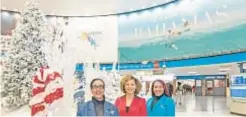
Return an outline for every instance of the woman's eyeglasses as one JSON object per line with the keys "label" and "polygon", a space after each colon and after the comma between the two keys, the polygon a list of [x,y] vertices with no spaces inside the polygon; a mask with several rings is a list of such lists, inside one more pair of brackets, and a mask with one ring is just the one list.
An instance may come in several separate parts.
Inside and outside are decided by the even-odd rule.
{"label": "woman's eyeglasses", "polygon": [[104,85],[92,85],[92,89],[98,89],[96,88],[103,89],[104,89]]}

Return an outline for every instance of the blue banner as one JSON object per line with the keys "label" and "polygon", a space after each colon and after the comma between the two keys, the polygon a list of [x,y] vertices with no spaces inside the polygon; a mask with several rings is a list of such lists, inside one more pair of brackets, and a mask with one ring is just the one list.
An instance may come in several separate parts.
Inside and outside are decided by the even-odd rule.
{"label": "blue banner", "polygon": [[[194,59],[179,60],[163,61],[159,61],[160,68],[162,68],[162,66],[166,66],[167,68],[182,67],[192,66],[207,65],[218,64],[235,62],[239,62],[246,61],[246,52],[239,52],[241,53],[236,53],[224,55],[215,56],[211,57],[193,58]],[[143,64],[139,62],[140,63],[121,63],[116,65],[116,69],[123,70],[140,70],[153,69],[154,67],[154,63],[152,62],[148,62],[147,64]],[[107,70],[112,70],[112,64],[102,64],[101,63],[100,68],[102,71],[104,67]],[[76,66],[76,70],[79,71],[83,71],[83,64],[77,64]]]}

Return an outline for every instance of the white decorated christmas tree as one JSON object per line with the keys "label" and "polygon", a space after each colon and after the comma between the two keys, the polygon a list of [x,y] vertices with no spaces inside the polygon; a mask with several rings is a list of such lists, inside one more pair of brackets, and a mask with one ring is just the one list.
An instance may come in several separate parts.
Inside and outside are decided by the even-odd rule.
{"label": "white decorated christmas tree", "polygon": [[64,31],[65,25],[64,27],[64,22],[56,22],[56,24],[55,25],[51,25],[47,26],[48,32],[46,36],[44,47],[45,56],[49,67],[54,70],[60,73],[62,73],[64,69],[63,70],[65,64],[67,63],[63,63],[67,60],[64,56],[65,52],[67,52],[67,47],[66,49],[67,43],[66,32]]}
{"label": "white decorated christmas tree", "polygon": [[6,109],[11,110],[22,106],[28,103],[30,99],[31,95],[32,85],[32,78],[39,68],[48,64],[45,59],[45,55],[42,51],[42,48],[44,41],[46,33],[44,16],[38,8],[36,4],[31,1],[26,2],[19,21],[15,30],[12,38],[13,42],[11,43],[15,46],[12,46],[8,61],[6,66],[4,66],[3,71],[4,71],[1,77],[1,84],[2,88],[1,92],[2,102],[2,106]]}
{"label": "white decorated christmas tree", "polygon": [[106,100],[110,101],[110,102],[114,103],[115,99],[121,94],[120,89],[120,77],[116,70],[116,63],[114,63],[113,68],[111,71],[106,71],[106,68],[103,68],[103,70],[100,70],[100,62],[94,63],[94,68],[92,62],[85,62],[84,64],[85,82],[86,80],[85,87],[85,97],[86,101],[91,100],[91,94],[90,85],[89,85],[91,81],[95,78],[100,78],[104,81],[106,86],[105,88],[105,92]]}
{"label": "white decorated christmas tree", "polygon": [[108,76],[107,77],[108,81],[107,81],[109,84],[107,88],[108,88],[106,92],[107,97],[110,102],[114,103],[114,102],[118,96],[119,97],[121,95],[120,84],[120,76],[116,68],[117,63],[115,62],[114,61],[112,68],[112,70],[108,72]]}

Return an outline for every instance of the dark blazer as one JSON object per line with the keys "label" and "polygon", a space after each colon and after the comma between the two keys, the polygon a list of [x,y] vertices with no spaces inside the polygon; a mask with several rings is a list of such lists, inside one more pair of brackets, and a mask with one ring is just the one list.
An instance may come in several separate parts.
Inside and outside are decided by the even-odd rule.
{"label": "dark blazer", "polygon": [[[96,116],[96,114],[94,104],[92,101],[88,101],[88,102],[81,104],[82,103],[78,104],[78,106],[77,117],[82,116]],[[105,101],[104,104],[104,116],[118,116],[118,110],[114,105],[109,102]]]}
{"label": "dark blazer", "polygon": [[119,116],[147,116],[147,111],[146,102],[144,98],[142,98],[135,96],[131,104],[128,112],[126,112],[126,97],[124,96],[120,96],[122,97],[118,97],[115,103],[116,107],[117,107],[119,112]]}

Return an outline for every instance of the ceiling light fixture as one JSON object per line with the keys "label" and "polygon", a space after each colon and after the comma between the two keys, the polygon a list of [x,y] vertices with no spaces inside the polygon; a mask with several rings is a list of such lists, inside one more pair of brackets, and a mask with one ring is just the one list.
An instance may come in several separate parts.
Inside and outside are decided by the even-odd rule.
{"label": "ceiling light fixture", "polygon": [[2,10],[6,10],[6,7],[1,7]]}
{"label": "ceiling light fixture", "polygon": [[54,15],[55,10],[53,9],[52,8],[50,15]]}
{"label": "ceiling light fixture", "polygon": [[228,72],[222,71],[221,71],[216,74],[226,74]]}
{"label": "ceiling light fixture", "polygon": [[143,61],[140,63],[145,64],[146,64],[150,61]]}
{"label": "ceiling light fixture", "polygon": [[187,72],[190,74],[196,74],[198,72]]}
{"label": "ceiling light fixture", "polygon": [[219,71],[230,71],[232,69],[228,68],[223,68],[219,69]]}
{"label": "ceiling light fixture", "polygon": [[14,8],[16,9],[14,9],[12,10],[17,12],[18,10],[19,9]]}
{"label": "ceiling light fixture", "polygon": [[91,14],[87,13],[86,12],[85,16],[89,16]]}

